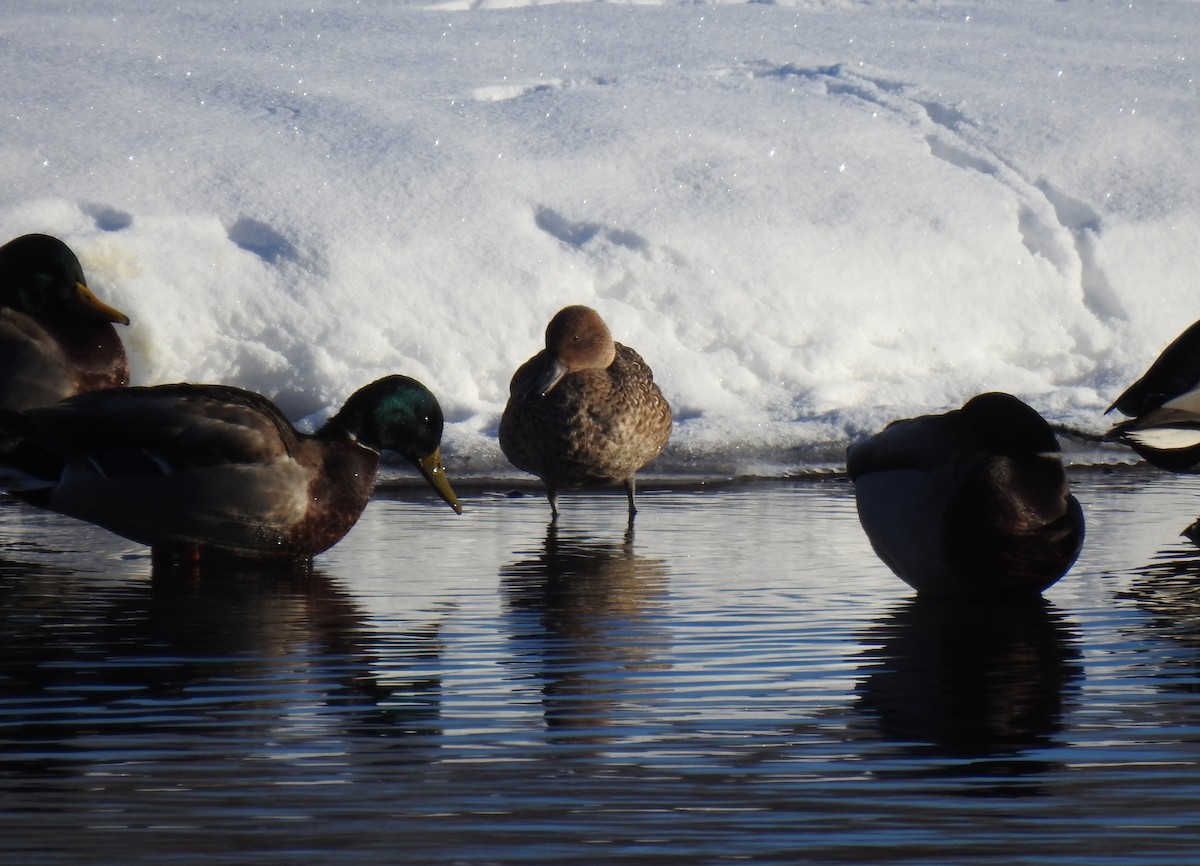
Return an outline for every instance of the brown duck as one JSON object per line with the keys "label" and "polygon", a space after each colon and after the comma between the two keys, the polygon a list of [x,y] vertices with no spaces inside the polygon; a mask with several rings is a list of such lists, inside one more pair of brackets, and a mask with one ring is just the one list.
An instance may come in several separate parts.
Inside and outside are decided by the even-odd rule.
{"label": "brown duck", "polygon": [[129,369],[126,353],[112,323],[129,324],[129,317],[99,301],[87,286],[80,263],[69,247],[57,238],[42,234],[27,234],[0,246],[0,408],[18,411],[49,405],[76,394],[128,385]]}
{"label": "brown duck", "polygon": [[653,379],[652,371],[635,350],[614,341],[606,324],[595,310],[579,305],[565,307],[553,317],[546,330],[546,348],[522,365],[511,380],[509,401],[500,422],[499,439],[502,450],[513,465],[542,479],[554,517],[558,517],[557,494],[561,488],[623,483],[627,493],[630,520],[635,513],[635,473],[662,452],[669,438],[672,424],[670,407]]}

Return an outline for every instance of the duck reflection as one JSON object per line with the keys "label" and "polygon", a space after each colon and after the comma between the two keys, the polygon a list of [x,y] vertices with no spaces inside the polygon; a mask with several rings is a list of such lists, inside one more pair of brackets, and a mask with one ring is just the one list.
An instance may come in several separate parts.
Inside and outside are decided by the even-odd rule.
{"label": "duck reflection", "polygon": [[858,688],[860,709],[874,718],[884,737],[948,756],[979,757],[1011,754],[1050,742],[1061,729],[1067,690],[1076,687],[1083,673],[1076,639],[1055,607],[1041,597],[988,603],[917,596],[899,606],[867,632],[863,642],[878,646]]}
{"label": "duck reflection", "polygon": [[[369,635],[356,604],[326,575],[316,571],[293,573],[231,565],[196,576],[178,571],[155,572],[150,576],[25,571],[10,564],[0,571],[0,697],[5,735],[0,741],[0,759],[6,769],[67,770],[93,761],[132,760],[146,751],[179,750],[194,754],[212,748],[231,754],[261,751],[267,738],[296,743],[364,731],[373,735],[439,733],[440,682],[430,671],[440,651],[437,623],[419,626],[389,649],[389,682],[383,684],[374,673],[380,644]],[[395,674],[405,663],[414,675],[407,681]]]}
{"label": "duck reflection", "polygon": [[1120,630],[1130,647],[1136,647],[1140,657],[1126,675],[1140,679],[1166,698],[1150,699],[1126,710],[1136,720],[1147,718],[1146,724],[1160,727],[1167,725],[1177,730],[1192,731],[1200,724],[1200,703],[1194,697],[1200,693],[1200,553],[1190,547],[1161,551],[1148,563],[1134,572],[1127,589],[1117,597],[1132,601],[1144,616],[1132,623],[1122,622]]}
{"label": "duck reflection", "polygon": [[627,528],[622,543],[602,542],[586,536],[569,537],[551,521],[542,548],[500,570],[518,665],[530,665],[543,682],[541,691],[545,725],[562,741],[599,743],[613,740],[611,730],[624,704],[653,690],[648,673],[666,668],[661,659],[669,635],[659,616],[667,585],[667,568],[664,561],[635,554],[633,526]]}
{"label": "duck reflection", "polygon": [[[1200,651],[1200,552],[1186,547],[1160,552],[1151,562],[1135,571],[1128,589],[1117,597],[1133,599],[1139,609],[1150,615],[1149,626],[1157,633],[1174,641],[1177,645]],[[1197,680],[1200,656],[1177,660],[1176,666],[1182,665],[1189,674],[1185,680],[1177,682],[1176,687],[1188,691],[1200,690]]]}

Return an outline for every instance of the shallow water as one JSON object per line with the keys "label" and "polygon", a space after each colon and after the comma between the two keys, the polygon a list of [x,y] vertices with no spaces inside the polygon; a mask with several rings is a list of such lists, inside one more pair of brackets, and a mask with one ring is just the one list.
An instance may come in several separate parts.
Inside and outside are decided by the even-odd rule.
{"label": "shallow water", "polygon": [[1179,863],[1200,849],[1200,554],[1177,534],[1200,510],[1200,480],[1125,469],[1072,475],[1089,524],[1081,561],[1037,603],[996,611],[920,601],[874,557],[857,523],[849,483],[836,478],[644,490],[635,533],[627,534],[622,495],[571,495],[554,533],[544,498],[468,490],[462,518],[413,489],[381,494],[348,539],[319,559],[314,574],[224,573],[152,575],[146,551],[100,531],[12,504],[0,509],[0,853],[12,863],[334,863],[797,862]]}

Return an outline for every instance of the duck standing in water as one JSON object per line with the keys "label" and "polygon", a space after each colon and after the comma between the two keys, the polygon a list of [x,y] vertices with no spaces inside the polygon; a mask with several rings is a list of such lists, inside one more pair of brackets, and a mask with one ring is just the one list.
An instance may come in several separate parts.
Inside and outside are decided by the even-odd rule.
{"label": "duck standing in water", "polygon": [[435,396],[418,382],[405,376],[387,376],[354,392],[340,411],[313,434],[299,434],[272,401],[256,393],[221,385],[178,384],[97,391],[23,413],[0,411],[0,434],[19,438],[19,444],[0,464],[0,487],[28,503],[90,522],[151,547],[156,559],[204,560],[209,556],[304,561],[336,544],[356,523],[373,492],[382,449],[394,451],[414,463],[428,482],[457,513],[462,511],[442,467],[439,451],[444,417]]}
{"label": "duck standing in water", "polygon": [[1104,438],[1128,445],[1150,463],[1160,468],[1179,473],[1200,473],[1200,321],[1191,326],[1166,348],[1145,374],[1117,398],[1107,412],[1115,409],[1132,418],[1115,426]]}
{"label": "duck standing in water", "polygon": [[1085,525],[1080,505],[1070,493],[1059,446],[1051,428],[1036,411],[1009,394],[988,393],[973,398],[957,411],[892,422],[882,432],[848,447],[847,472],[853,481],[860,520],[877,555],[903,580],[920,593],[936,595],[1014,595],[1039,593],[1056,581],[1072,566],[1082,547]]}
{"label": "duck standing in water", "polygon": [[76,394],[129,385],[129,369],[126,353],[112,323],[129,324],[129,317],[99,301],[87,286],[80,263],[69,247],[57,238],[42,234],[27,234],[0,246],[0,408],[19,411],[52,404]]}
{"label": "duck standing in water", "polygon": [[546,347],[519,368],[510,382],[510,397],[499,426],[499,443],[511,464],[542,479],[554,518],[558,516],[557,495],[561,488],[624,483],[631,521],[635,513],[635,473],[660,454],[669,439],[672,423],[670,407],[653,379],[652,371],[635,350],[616,342],[598,312],[586,306],[575,305],[564,308],[553,317],[546,330]]}

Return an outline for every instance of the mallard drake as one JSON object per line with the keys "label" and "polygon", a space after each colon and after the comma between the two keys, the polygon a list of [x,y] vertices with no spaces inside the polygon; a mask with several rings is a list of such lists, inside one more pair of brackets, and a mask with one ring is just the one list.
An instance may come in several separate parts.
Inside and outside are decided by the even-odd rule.
{"label": "mallard drake", "polygon": [[439,459],[443,416],[436,398],[418,381],[399,375],[383,378],[356,391],[339,411],[313,434],[298,433],[272,401],[253,392],[222,385],[178,384],[97,391],[23,413],[0,412],[0,431],[21,441],[0,467],[0,487],[34,505],[84,520],[151,547],[156,558],[224,556],[303,561],[327,549],[341,539],[357,521],[372,494],[382,449],[392,450],[414,463],[427,481],[456,512],[462,512]]}
{"label": "mallard drake", "polygon": [[57,238],[42,234],[27,234],[0,246],[0,408],[19,411],[52,404],[75,394],[128,385],[129,369],[125,351],[112,323],[129,324],[129,317],[99,301],[87,286],[80,263],[69,247]]}
{"label": "mallard drake", "polygon": [[561,488],[623,483],[627,493],[630,519],[635,513],[635,473],[660,454],[669,439],[672,423],[670,407],[653,379],[652,371],[636,351],[615,341],[603,319],[589,307],[574,304],[557,312],[546,329],[545,347],[517,370],[510,383],[510,397],[499,426],[499,443],[511,464],[542,479],[554,518],[558,516],[557,495]]}
{"label": "mallard drake", "polygon": [[1131,447],[1148,462],[1163,469],[1180,473],[1200,473],[1200,321],[1188,328],[1166,348],[1145,374],[1118,397],[1105,413],[1115,409],[1132,419],[1116,425],[1104,436],[1108,440],[1121,442]]}
{"label": "mallard drake", "polygon": [[988,393],[972,398],[960,410],[893,422],[876,435],[848,447],[847,471],[854,484],[859,518],[876,553],[902,579],[922,594],[963,595],[1039,593],[1057,580],[1071,567],[1082,547],[1085,523],[1078,501],[1070,494],[1059,446],[1051,428],[1037,412],[1010,394]]}

